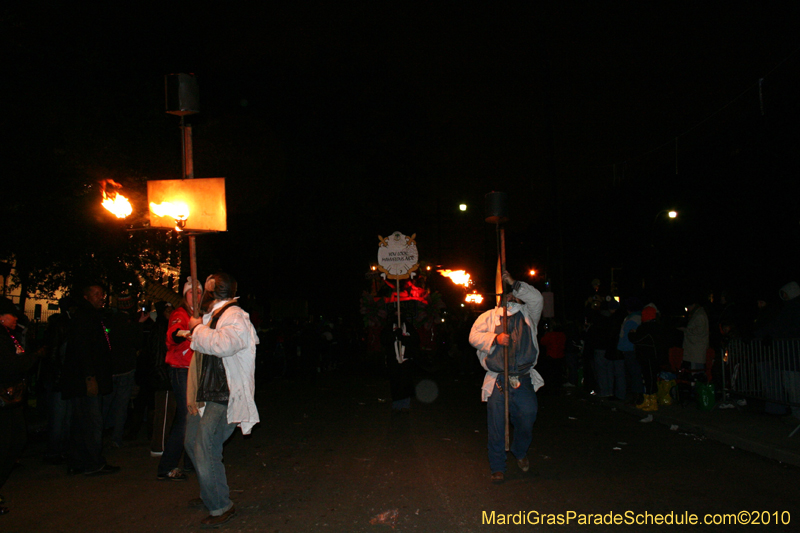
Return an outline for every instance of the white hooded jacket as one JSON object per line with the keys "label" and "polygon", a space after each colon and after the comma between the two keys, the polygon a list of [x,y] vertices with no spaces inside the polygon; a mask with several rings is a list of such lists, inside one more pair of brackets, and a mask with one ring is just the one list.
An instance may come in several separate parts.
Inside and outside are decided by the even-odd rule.
{"label": "white hooded jacket", "polygon": [[[471,345],[478,350],[477,352],[481,365],[487,370],[482,387],[482,401],[486,402],[491,394],[495,385],[498,373],[489,370],[485,362],[488,355],[501,347],[495,343],[496,333],[496,327],[502,323],[503,311],[502,307],[497,307],[481,314],[472,326],[469,339]],[[538,353],[529,371],[534,390],[538,390],[544,385],[544,381],[540,374],[534,368],[538,359],[539,349],[537,337],[537,326],[541,316],[543,307],[543,297],[537,289],[523,282],[517,281],[514,286],[513,295],[525,304],[509,303],[508,315],[512,315],[519,311],[523,313],[525,322],[529,329],[532,336],[532,342]]]}

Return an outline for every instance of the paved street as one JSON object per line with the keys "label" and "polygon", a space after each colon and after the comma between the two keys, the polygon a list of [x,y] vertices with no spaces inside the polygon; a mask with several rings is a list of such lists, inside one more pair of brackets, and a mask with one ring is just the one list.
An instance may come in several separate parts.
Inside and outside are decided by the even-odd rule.
{"label": "paved street", "polygon": [[[511,460],[504,485],[490,485],[486,448],[485,409],[479,400],[479,376],[431,380],[439,392],[432,403],[415,402],[411,415],[390,416],[387,383],[380,378],[336,371],[308,381],[275,380],[257,395],[263,423],[246,439],[238,431],[225,448],[225,461],[238,516],[223,528],[228,531],[283,532],[318,531],[391,531],[390,522],[397,532],[497,530],[500,515],[535,512],[590,514],[626,513],[697,514],[767,511],[773,524],[787,510],[794,525],[800,520],[798,468],[658,424],[643,424],[633,415],[588,401],[577,394],[540,395],[540,410],[531,451],[531,472],[522,474]],[[187,483],[161,482],[155,478],[157,460],[149,457],[147,442],[141,441],[107,453],[109,462],[122,466],[121,473],[101,478],[67,477],[65,468],[43,465],[41,443],[33,442],[3,490],[12,513],[0,518],[0,532],[86,532],[197,531],[204,511],[188,509],[185,502],[199,494],[193,474]],[[576,518],[568,525],[521,526],[539,531],[619,531],[626,525],[579,525]],[[648,531],[682,531],[684,526],[641,527]],[[731,526],[702,526],[706,531],[731,531]],[[481,523],[487,517],[494,511],[495,525]]]}

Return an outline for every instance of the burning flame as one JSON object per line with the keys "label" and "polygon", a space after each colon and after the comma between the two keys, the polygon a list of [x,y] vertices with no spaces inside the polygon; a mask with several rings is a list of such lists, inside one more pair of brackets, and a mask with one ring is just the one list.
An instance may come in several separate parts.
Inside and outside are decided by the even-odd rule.
{"label": "burning flame", "polygon": [[471,294],[467,294],[465,300],[468,303],[472,303],[479,304],[483,302],[483,297],[482,295],[477,293],[478,292],[474,292]]}
{"label": "burning flame", "polygon": [[188,205],[183,202],[162,202],[161,204],[157,204],[150,202],[150,211],[160,217],[170,217],[176,220],[176,231],[182,231],[186,220],[188,219],[190,212]]}
{"label": "burning flame", "polygon": [[455,284],[460,285],[464,285],[462,286],[467,287],[471,284],[470,275],[463,270],[454,271],[448,269],[444,270],[437,270],[442,276],[450,278]]}
{"label": "burning flame", "polygon": [[115,190],[107,190],[107,186],[117,189],[122,189],[121,185],[110,179],[101,181],[103,198],[102,203],[103,207],[112,213],[118,218],[125,218],[132,213],[132,206],[127,198],[120,194]]}

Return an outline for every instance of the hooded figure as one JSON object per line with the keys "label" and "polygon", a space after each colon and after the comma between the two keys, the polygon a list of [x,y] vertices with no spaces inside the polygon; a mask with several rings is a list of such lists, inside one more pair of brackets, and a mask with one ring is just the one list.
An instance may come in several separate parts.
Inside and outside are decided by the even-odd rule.
{"label": "hooded figure", "polygon": [[800,338],[800,285],[796,282],[792,281],[783,286],[779,291],[780,298],[785,302],[773,321],[760,330],[756,331],[756,336],[767,336],[775,338]]}
{"label": "hooded figure", "polygon": [[[508,321],[507,333],[503,333],[503,310],[501,306],[485,312],[475,321],[470,333],[469,342],[476,350],[481,364],[487,371],[482,388],[482,400],[487,403],[487,415],[489,442],[489,460],[492,473],[491,479],[495,483],[503,483],[506,468],[504,394],[509,393],[510,422],[514,425],[514,439],[510,449],[522,471],[527,472],[529,468],[527,452],[532,440],[532,429],[538,410],[536,391],[545,383],[535,368],[538,358],[537,326],[543,310],[543,297],[539,291],[524,282],[516,281],[504,270],[503,281],[506,286],[514,288],[507,307]],[[508,353],[509,391],[503,391],[504,345]]]}

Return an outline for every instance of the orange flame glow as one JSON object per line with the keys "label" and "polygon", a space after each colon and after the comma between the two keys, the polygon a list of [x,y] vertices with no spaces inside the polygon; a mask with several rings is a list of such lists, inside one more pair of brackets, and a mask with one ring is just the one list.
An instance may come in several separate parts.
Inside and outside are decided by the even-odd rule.
{"label": "orange flame glow", "polygon": [[454,271],[447,269],[445,270],[438,270],[437,272],[441,274],[442,276],[450,278],[455,284],[460,285],[467,287],[471,284],[470,275],[463,270]]}
{"label": "orange flame glow", "polygon": [[478,292],[474,292],[471,294],[467,294],[465,300],[468,303],[472,303],[479,304],[483,302],[483,297],[482,295],[477,293]]}
{"label": "orange flame glow", "polygon": [[150,204],[150,211],[160,217],[164,217],[168,216],[173,218],[177,221],[182,221],[188,219],[190,212],[187,204],[183,202],[164,202],[160,204],[151,203]]}
{"label": "orange flame glow", "polygon": [[125,218],[132,213],[132,206],[127,198],[120,194],[115,190],[107,190],[109,186],[114,189],[122,189],[121,185],[112,180],[108,179],[101,182],[102,192],[103,198],[102,203],[103,207],[120,219]]}

